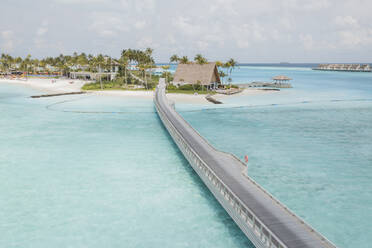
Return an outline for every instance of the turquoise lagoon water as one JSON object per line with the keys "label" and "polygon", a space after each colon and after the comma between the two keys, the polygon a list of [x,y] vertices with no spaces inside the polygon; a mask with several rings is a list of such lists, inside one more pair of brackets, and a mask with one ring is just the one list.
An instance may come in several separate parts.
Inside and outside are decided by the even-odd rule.
{"label": "turquoise lagoon water", "polygon": [[14,248],[41,247],[217,247],[253,247],[249,241],[219,205],[182,156],[161,124],[156,114],[151,100],[135,100],[112,97],[78,96],[32,99],[27,96],[40,93],[21,86],[0,83],[0,247]]}
{"label": "turquoise lagoon water", "polygon": [[[170,139],[156,115],[151,101],[89,96],[62,97],[50,99],[30,99],[25,97],[34,93],[20,86],[0,85],[0,110],[2,114],[0,121],[0,161],[1,203],[0,246],[13,247],[120,247],[124,244],[129,247],[253,247],[199,180]],[[372,221],[372,73],[345,73],[312,71],[308,66],[249,66],[237,67],[232,76],[234,82],[268,81],[272,76],[283,74],[292,77],[294,88],[260,95],[237,96],[223,100],[225,104],[219,106],[205,105],[177,104],[177,109],[196,129],[218,148],[231,152],[241,158],[249,154],[248,174],[339,247],[370,247],[372,236],[370,225]]]}
{"label": "turquoise lagoon water", "polygon": [[283,74],[291,77],[294,88],[260,95],[235,97],[223,100],[225,104],[221,107],[176,105],[184,118],[214,145],[220,149],[234,153],[243,160],[244,155],[249,155],[248,173],[265,188],[339,247],[371,247],[372,237],[372,73],[349,73],[313,71],[305,67],[253,66],[242,66],[233,73],[233,82],[268,81],[272,76]]}

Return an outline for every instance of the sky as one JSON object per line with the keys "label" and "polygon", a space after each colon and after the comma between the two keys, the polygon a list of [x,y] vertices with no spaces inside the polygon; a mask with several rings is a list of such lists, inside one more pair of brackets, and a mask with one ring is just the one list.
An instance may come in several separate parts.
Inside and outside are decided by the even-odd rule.
{"label": "sky", "polygon": [[116,57],[120,56],[121,50],[126,48],[141,49],[148,47],[154,48],[154,56],[157,62],[168,62],[171,55],[176,54],[192,58],[199,52],[210,60],[225,60],[232,58],[242,63],[274,63],[278,62],[309,63],[353,62],[355,63],[372,62],[372,0],[208,0],[0,0],[0,53],[8,53],[14,56],[25,56],[29,54],[36,58],[81,52],[96,54],[100,53]]}

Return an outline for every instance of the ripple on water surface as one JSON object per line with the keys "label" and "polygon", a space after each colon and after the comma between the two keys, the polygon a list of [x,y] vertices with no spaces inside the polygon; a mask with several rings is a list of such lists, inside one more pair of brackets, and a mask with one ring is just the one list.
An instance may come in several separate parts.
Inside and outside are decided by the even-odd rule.
{"label": "ripple on water surface", "polygon": [[[0,111],[2,115],[0,119],[0,247],[7,247],[252,247],[250,242],[221,207],[182,156],[161,124],[150,100],[125,100],[118,98],[73,96],[43,99],[30,99],[26,97],[36,92],[11,85],[0,85]],[[106,114],[62,112],[66,110],[102,111]],[[59,101],[76,100],[53,106],[53,109],[45,109],[49,105]],[[134,104],[140,113],[132,113]]]}
{"label": "ripple on water surface", "polygon": [[249,154],[248,174],[252,177],[297,214],[332,241],[339,247],[370,247],[372,232],[371,226],[372,216],[372,102],[364,101],[346,101],[344,102],[333,102],[286,105],[231,108],[187,111],[185,106],[180,106],[184,118],[215,146],[219,149],[233,153],[243,160],[244,155]]}

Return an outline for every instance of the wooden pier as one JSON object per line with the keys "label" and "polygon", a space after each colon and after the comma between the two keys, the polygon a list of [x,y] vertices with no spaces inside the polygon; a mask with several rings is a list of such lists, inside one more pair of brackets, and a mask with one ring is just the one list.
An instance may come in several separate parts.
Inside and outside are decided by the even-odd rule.
{"label": "wooden pier", "polygon": [[217,88],[216,93],[221,94],[227,95],[231,95],[239,93],[241,93],[243,91],[239,86],[239,88],[223,89],[218,89]]}
{"label": "wooden pier", "polygon": [[235,84],[240,88],[272,88],[276,89],[281,88],[292,88],[292,85],[289,83],[282,83],[264,82],[250,82],[252,83]]}
{"label": "wooden pier", "polygon": [[218,201],[244,233],[257,248],[336,248],[332,243],[265,190],[248,175],[246,165],[232,154],[226,153],[216,149],[184,120],[175,110],[167,98],[165,89],[166,85],[164,79],[160,79],[154,97],[154,103],[159,117],[175,143],[198,175]]}

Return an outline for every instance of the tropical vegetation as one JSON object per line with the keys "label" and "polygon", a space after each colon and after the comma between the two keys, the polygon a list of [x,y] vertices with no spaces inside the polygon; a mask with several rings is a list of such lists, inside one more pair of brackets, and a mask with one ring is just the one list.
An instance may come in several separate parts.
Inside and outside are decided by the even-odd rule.
{"label": "tropical vegetation", "polygon": [[[40,59],[28,55],[24,58],[20,57],[13,57],[8,54],[1,54],[0,59],[0,72],[5,73],[16,71],[28,74],[49,74],[57,76],[67,76],[72,72],[76,72],[83,71],[95,73],[116,73],[115,80],[109,81],[101,76],[97,77],[97,82],[89,83],[85,85],[83,89],[87,90],[118,89],[154,89],[160,77],[164,77],[167,83],[173,81],[173,74],[169,71],[171,63],[178,63],[183,64],[196,63],[201,65],[209,63],[203,55],[199,54],[195,55],[194,61],[191,61],[188,56],[180,56],[175,54],[170,57],[169,64],[161,66],[164,72],[160,75],[154,75],[152,70],[156,67],[153,55],[153,49],[148,48],[143,50],[133,49],[125,49],[121,51],[120,58],[114,58],[110,56],[101,54],[95,55],[83,53],[78,54],[76,52],[71,55],[65,55],[61,54],[55,57],[48,57]],[[231,74],[238,64],[233,58],[224,63],[219,61],[216,62],[221,80],[224,84],[229,83],[231,88]],[[198,84],[174,89],[170,86],[169,90],[188,91],[198,92],[203,90],[198,88]]]}
{"label": "tropical vegetation", "polygon": [[27,55],[25,58],[17,57],[13,57],[7,54],[1,54],[0,61],[0,71],[4,72],[19,71],[36,74],[39,73],[46,73],[51,74],[58,73],[66,76],[69,72],[84,71],[94,72],[111,70],[110,69],[113,65],[118,63],[118,61],[110,56],[99,54],[95,56],[90,54],[88,55],[84,53],[78,54],[76,52],[71,55],[65,55],[61,54],[56,57],[47,57],[42,59],[32,58],[31,55]]}

